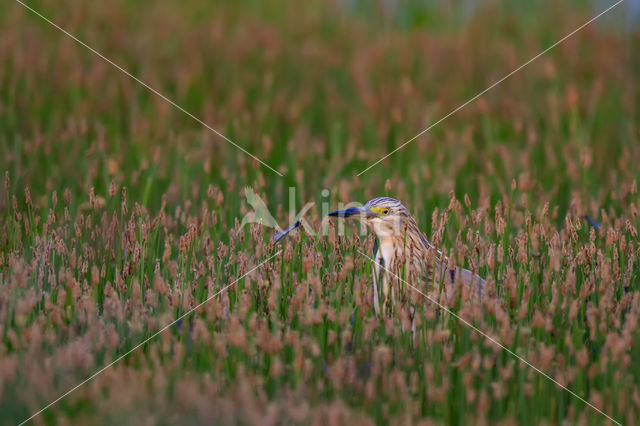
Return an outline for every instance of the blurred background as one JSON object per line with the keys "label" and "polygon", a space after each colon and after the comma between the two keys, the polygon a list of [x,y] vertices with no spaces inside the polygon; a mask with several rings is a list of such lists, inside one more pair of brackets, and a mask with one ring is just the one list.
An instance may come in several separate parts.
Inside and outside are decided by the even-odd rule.
{"label": "blurred background", "polygon": [[[104,197],[112,180],[127,187],[132,198],[156,211],[165,192],[169,202],[204,196],[209,183],[224,189],[234,217],[241,200],[235,195],[243,185],[258,186],[275,206],[284,202],[288,186],[299,188],[299,204],[318,199],[322,188],[328,188],[337,201],[360,201],[387,192],[405,201],[423,220],[433,206],[445,203],[450,190],[469,194],[475,206],[494,200],[516,179],[529,182],[528,188],[566,212],[573,194],[581,197],[585,208],[602,208],[609,191],[634,172],[638,150],[638,1],[627,0],[591,25],[360,177],[356,174],[613,3],[604,1],[538,2],[488,1],[309,1],[303,6],[285,1],[187,2],[133,2],[117,0],[109,3],[32,1],[31,6],[284,174],[284,179],[266,169],[15,2],[2,9],[0,40],[0,149],[2,169],[9,171],[16,189],[28,185],[37,197],[45,197],[55,187],[67,187],[78,197],[92,188]],[[589,158],[587,174],[580,161],[581,156]]]}

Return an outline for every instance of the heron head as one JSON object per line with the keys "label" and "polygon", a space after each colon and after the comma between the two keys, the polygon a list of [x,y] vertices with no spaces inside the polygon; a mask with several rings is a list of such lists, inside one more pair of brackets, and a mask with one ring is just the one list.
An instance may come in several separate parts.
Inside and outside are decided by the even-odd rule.
{"label": "heron head", "polygon": [[370,199],[364,206],[353,207],[329,213],[329,216],[348,218],[351,217],[358,218],[369,226],[379,237],[383,237],[396,234],[401,234],[404,229],[406,221],[411,218],[409,211],[401,202],[395,199],[386,197]]}

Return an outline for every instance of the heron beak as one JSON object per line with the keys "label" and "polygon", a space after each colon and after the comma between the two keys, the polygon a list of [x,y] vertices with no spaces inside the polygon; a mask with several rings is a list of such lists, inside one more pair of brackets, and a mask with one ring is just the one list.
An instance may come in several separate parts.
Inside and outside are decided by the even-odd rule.
{"label": "heron beak", "polygon": [[363,215],[365,216],[373,214],[371,211],[364,207],[354,207],[348,208],[343,210],[335,211],[328,214],[330,216],[346,218],[357,215]]}

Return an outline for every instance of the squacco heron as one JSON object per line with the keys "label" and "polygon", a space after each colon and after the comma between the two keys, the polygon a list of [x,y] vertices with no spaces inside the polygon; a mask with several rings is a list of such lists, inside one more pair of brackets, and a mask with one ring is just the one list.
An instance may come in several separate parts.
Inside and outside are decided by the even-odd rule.
{"label": "squacco heron", "polygon": [[[406,207],[398,200],[387,197],[370,199],[364,206],[350,208],[329,213],[329,216],[359,218],[375,233],[377,240],[374,249],[375,264],[372,272],[374,281],[373,302],[376,313],[380,315],[379,294],[380,286],[385,303],[389,299],[390,287],[396,277],[401,277],[413,285],[439,283],[450,286],[460,282],[469,287],[473,295],[483,296],[485,280],[470,270],[450,265],[448,259],[430,243],[426,236],[421,232],[414,218]],[[391,299],[393,299],[393,288],[391,288]]]}

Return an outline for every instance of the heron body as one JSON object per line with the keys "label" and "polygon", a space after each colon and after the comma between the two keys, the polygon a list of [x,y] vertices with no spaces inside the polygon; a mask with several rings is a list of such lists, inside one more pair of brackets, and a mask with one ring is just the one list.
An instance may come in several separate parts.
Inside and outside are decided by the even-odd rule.
{"label": "heron body", "polygon": [[475,295],[483,296],[485,280],[470,270],[450,265],[448,260],[441,251],[434,247],[420,230],[414,218],[406,207],[398,200],[387,197],[371,199],[363,206],[332,212],[329,216],[348,217],[359,217],[376,235],[377,243],[374,247],[375,264],[372,271],[374,283],[373,302],[376,313],[380,314],[379,290],[382,290],[383,304],[389,301],[394,302],[394,288],[399,286],[398,280],[424,289],[424,284],[429,288],[442,283],[446,288],[459,282],[469,287]]}

